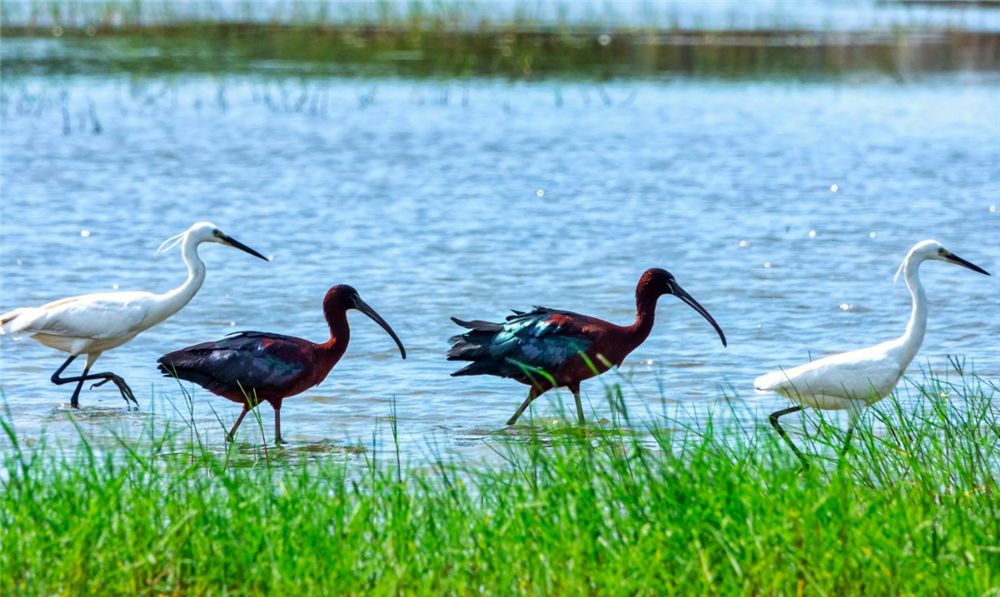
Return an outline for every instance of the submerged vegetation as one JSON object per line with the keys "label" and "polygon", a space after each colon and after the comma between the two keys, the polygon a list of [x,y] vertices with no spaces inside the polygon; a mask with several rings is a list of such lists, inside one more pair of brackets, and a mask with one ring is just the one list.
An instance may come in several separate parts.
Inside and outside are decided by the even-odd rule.
{"label": "submerged vegetation", "polygon": [[993,403],[998,387],[988,379],[962,375],[952,380],[928,378],[912,386],[911,397],[884,401],[866,417],[845,460],[834,458],[844,431],[834,425],[809,423],[808,447],[818,465],[800,475],[797,461],[769,428],[737,429],[711,423],[677,431],[678,421],[662,420],[647,433],[634,433],[623,409],[607,429],[574,430],[543,428],[524,436],[492,439],[497,456],[493,464],[437,464],[421,468],[367,453],[363,466],[328,460],[289,464],[269,455],[236,457],[236,447],[222,454],[183,440],[199,434],[153,432],[141,443],[122,440],[115,450],[100,452],[84,441],[71,451],[23,443],[7,418],[0,420],[13,448],[4,451],[0,472],[0,590],[3,594],[105,592],[197,594],[209,592],[384,593],[510,593],[868,594],[927,593],[985,594],[1000,587],[1000,419]]}
{"label": "submerged vegetation", "polygon": [[[227,12],[214,3],[130,2],[6,2],[2,13],[5,73],[14,74],[237,72],[288,74],[441,77],[494,76],[523,79],[553,76],[594,78],[649,77],[676,74],[726,77],[827,76],[870,71],[901,78],[914,73],[961,70],[988,71],[1000,67],[1000,33],[942,26],[926,28],[813,29],[685,24],[677,13],[646,18],[641,25],[602,16],[569,19],[557,8],[551,16],[535,15],[528,4],[491,19],[481,4],[472,2],[348,3],[311,2],[233,3]],[[46,47],[18,42],[40,39],[56,40]]]}

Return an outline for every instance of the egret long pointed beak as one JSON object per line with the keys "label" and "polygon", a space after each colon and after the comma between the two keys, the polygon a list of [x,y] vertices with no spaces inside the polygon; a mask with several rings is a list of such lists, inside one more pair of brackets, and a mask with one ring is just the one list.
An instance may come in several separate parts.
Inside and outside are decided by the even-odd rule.
{"label": "egret long pointed beak", "polygon": [[967,268],[971,270],[988,276],[990,275],[987,271],[976,265],[950,252],[945,255],[945,257],[948,261],[957,265]]}
{"label": "egret long pointed beak", "polygon": [[700,314],[714,327],[721,339],[723,346],[727,346],[727,340],[721,328],[707,310],[703,307],[692,297],[678,285],[674,284],[674,294],[681,300],[690,306]]}
{"label": "egret long pointed beak", "polygon": [[244,244],[229,236],[224,234],[223,233],[220,237],[223,242],[228,245],[243,251],[266,261],[270,261],[271,260],[260,253]]}
{"label": "egret long pointed beak", "polygon": [[369,317],[382,327],[392,338],[398,346],[402,358],[406,360],[406,351],[400,340],[396,334],[385,320],[375,312],[375,310],[362,300],[358,295],[354,297],[355,308]]}

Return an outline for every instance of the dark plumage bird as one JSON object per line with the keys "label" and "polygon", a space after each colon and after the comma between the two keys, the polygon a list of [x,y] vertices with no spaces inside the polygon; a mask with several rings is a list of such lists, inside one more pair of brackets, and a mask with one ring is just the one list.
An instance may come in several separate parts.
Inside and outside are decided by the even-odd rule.
{"label": "dark plumage bird", "polygon": [[350,333],[346,312],[351,309],[357,309],[378,323],[398,345],[402,358],[406,358],[405,349],[392,328],[362,299],[352,286],[338,284],[328,291],[323,302],[323,310],[330,329],[330,337],[325,343],[317,344],[301,338],[263,332],[239,332],[216,342],[203,343],[166,354],[158,360],[160,371],[166,375],[193,382],[218,395],[243,405],[243,410],[228,435],[230,441],[249,410],[266,400],[273,408],[275,415],[275,442],[282,442],[280,427],[280,411],[283,399],[300,393],[322,382],[343,355],[349,343]]}
{"label": "dark plumage bird", "polygon": [[573,393],[580,423],[585,423],[579,392],[582,381],[621,365],[624,359],[647,338],[653,326],[656,304],[660,296],[670,294],[676,296],[708,320],[718,333],[725,347],[727,343],[723,331],[707,311],[678,285],[673,275],[663,269],[653,268],[644,272],[636,287],[637,318],[630,326],[620,326],[592,317],[571,312],[539,307],[530,312],[515,312],[502,323],[451,319],[457,324],[470,330],[449,340],[454,343],[447,354],[449,360],[473,361],[469,365],[455,372],[453,376],[488,374],[511,378],[530,386],[529,395],[506,424],[513,425],[533,400],[546,391],[558,387],[566,387]]}

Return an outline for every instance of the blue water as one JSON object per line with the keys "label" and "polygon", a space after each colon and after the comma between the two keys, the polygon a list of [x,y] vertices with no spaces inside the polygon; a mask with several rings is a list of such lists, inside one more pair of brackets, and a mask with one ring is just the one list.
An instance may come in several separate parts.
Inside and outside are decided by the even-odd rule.
{"label": "blue water", "polygon": [[[349,282],[398,331],[411,357],[402,362],[390,339],[369,319],[353,314],[351,347],[324,384],[285,403],[282,434],[294,446],[351,446],[385,436],[394,400],[404,452],[419,457],[431,444],[458,457],[477,457],[524,397],[526,388],[506,379],[448,377],[457,366],[444,360],[448,337],[458,331],[448,316],[493,319],[534,304],[574,310],[625,323],[634,316],[633,286],[645,267],[666,267],[721,323],[731,344],[724,349],[706,321],[671,296],[661,299],[655,331],[626,361],[623,370],[583,384],[590,418],[610,418],[601,380],[622,383],[637,428],[665,413],[697,419],[712,411],[753,420],[788,403],[774,396],[753,396],[751,380],[761,372],[901,335],[909,312],[909,295],[891,276],[911,244],[934,237],[958,254],[1000,275],[1000,80],[956,75],[903,85],[876,80],[815,83],[677,81],[599,84],[332,80],[284,81],[231,77],[17,79],[3,84],[0,186],[0,311],[87,292],[129,289],[164,291],[182,283],[186,272],[177,251],[153,259],[159,242],[203,218],[274,259],[270,264],[213,244],[202,249],[209,276],[199,295],[178,315],[101,358],[99,367],[122,374],[135,389],[144,411],[126,414],[117,392],[110,386],[84,392],[78,420],[85,434],[138,433],[148,423],[193,420],[211,445],[223,446],[222,426],[233,421],[240,408],[195,387],[191,413],[177,384],[158,375],[154,363],[161,353],[247,328],[326,339],[320,301],[329,285]],[[989,380],[1000,376],[998,280],[935,262],[921,270],[930,300],[929,332],[912,370],[949,371],[946,355],[961,355]],[[0,388],[21,437],[72,443],[77,436],[67,404],[72,388],[47,381],[65,356],[32,341],[0,339]],[[564,393],[536,401],[535,416],[547,420],[573,401]],[[245,425],[240,443],[260,443],[261,435]],[[268,440],[273,416],[267,406],[260,410]]]}

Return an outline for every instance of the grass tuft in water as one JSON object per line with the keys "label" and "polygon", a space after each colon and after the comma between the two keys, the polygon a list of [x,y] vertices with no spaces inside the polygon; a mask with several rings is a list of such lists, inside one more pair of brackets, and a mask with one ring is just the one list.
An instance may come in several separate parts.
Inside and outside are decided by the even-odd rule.
{"label": "grass tuft in water", "polygon": [[356,593],[456,593],[773,594],[988,594],[1000,585],[1000,496],[998,487],[1000,424],[994,404],[996,384],[968,373],[954,379],[924,377],[906,401],[887,400],[864,419],[845,460],[835,458],[844,430],[821,422],[810,438],[796,437],[817,464],[800,476],[796,459],[763,421],[755,430],[728,429],[710,421],[699,428],[675,431],[681,423],[662,419],[647,433],[602,430],[491,437],[498,456],[493,464],[448,464],[443,458],[429,468],[411,468],[399,459],[399,450],[381,458],[367,451],[363,467],[340,460],[281,461],[272,451],[247,464],[208,449],[198,435],[158,431],[147,440],[99,453],[84,441],[69,452],[42,443],[25,448],[7,416],[0,423],[11,445],[0,462],[0,593]]}

